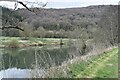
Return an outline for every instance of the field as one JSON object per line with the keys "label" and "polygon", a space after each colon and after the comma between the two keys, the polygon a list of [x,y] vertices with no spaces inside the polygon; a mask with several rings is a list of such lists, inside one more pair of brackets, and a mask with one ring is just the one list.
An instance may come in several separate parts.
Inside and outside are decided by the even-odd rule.
{"label": "field", "polygon": [[112,51],[106,52],[98,56],[95,56],[90,59],[91,60],[83,61],[81,62],[76,64],[72,64],[70,67],[71,71],[71,75],[74,77],[79,78],[118,78],[118,48],[114,49]]}

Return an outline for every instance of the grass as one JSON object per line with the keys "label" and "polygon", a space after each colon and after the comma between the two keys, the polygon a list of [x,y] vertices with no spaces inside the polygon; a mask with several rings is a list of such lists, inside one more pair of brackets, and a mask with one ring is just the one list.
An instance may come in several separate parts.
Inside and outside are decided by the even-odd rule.
{"label": "grass", "polygon": [[15,48],[19,47],[19,43],[17,39],[11,39],[8,43],[9,48],[10,47],[14,47]]}
{"label": "grass", "polygon": [[118,76],[118,57],[117,52],[118,54],[118,49],[116,49],[118,48],[114,49],[111,51],[105,53],[98,56],[93,56],[89,62],[89,60],[87,61],[83,61],[79,63],[77,63],[70,65],[71,74],[73,77],[80,78],[99,78],[97,77],[102,78],[117,78]]}
{"label": "grass", "polygon": [[96,76],[103,77],[115,78],[118,77],[118,67],[117,69],[118,63],[118,56],[116,55],[114,55],[111,59],[107,61],[105,65],[104,64],[103,68],[100,69],[96,74]]}
{"label": "grass", "polygon": [[[14,39],[16,39],[19,43],[21,45],[24,47],[25,46],[29,46],[30,44],[30,46],[34,45],[32,46],[37,45],[59,45],[60,43],[60,38],[33,38],[31,37],[27,39],[25,39],[22,37],[2,37],[4,36],[0,37],[1,43],[0,42],[0,47],[6,47],[9,45],[6,45]],[[68,39],[67,38],[63,38],[62,40],[65,46],[66,44],[67,46]]]}
{"label": "grass", "polygon": [[[118,48],[113,49],[112,51],[106,52],[100,55],[91,57],[91,59],[84,61],[80,61],[82,62],[72,64],[69,66],[70,70],[69,75],[76,78],[99,78],[97,77],[102,78],[117,78],[118,76],[118,57],[117,52],[118,54]],[[29,40],[24,40],[28,42],[25,43],[32,44],[34,42],[38,42],[40,41],[44,43],[51,44],[49,43],[54,43],[60,41],[60,38],[29,38]],[[20,37],[0,37],[0,40],[3,40],[3,42],[13,40],[11,39],[15,39],[19,41],[22,40]],[[63,39],[63,42],[67,43],[68,39]],[[13,42],[15,42],[14,40]],[[17,41],[16,43],[18,43]]]}

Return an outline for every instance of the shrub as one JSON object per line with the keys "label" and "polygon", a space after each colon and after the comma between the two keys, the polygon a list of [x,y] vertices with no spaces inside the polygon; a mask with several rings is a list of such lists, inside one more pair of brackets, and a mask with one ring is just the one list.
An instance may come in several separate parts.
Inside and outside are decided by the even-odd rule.
{"label": "shrub", "polygon": [[19,47],[19,43],[17,39],[11,39],[8,43],[8,47],[15,48]]}

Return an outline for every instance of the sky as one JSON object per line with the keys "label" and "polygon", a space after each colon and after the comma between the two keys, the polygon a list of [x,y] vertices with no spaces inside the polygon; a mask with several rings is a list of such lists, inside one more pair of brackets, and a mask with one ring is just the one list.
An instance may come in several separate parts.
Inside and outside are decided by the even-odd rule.
{"label": "sky", "polygon": [[[84,7],[92,5],[118,5],[118,3],[120,0],[19,0],[17,1],[22,1],[26,4],[27,2],[27,6],[32,7],[40,7],[47,2],[48,2],[47,6],[44,8],[67,8],[80,7]],[[15,4],[15,2],[1,1],[0,2],[0,6],[8,7],[13,9]],[[23,8],[23,6],[19,4],[18,3],[18,8]],[[32,3],[33,2],[35,3]]]}

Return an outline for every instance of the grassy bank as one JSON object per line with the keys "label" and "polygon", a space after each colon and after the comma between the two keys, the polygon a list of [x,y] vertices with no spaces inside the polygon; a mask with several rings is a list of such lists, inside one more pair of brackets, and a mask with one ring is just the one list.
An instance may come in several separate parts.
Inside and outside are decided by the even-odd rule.
{"label": "grassy bank", "polygon": [[[61,43],[61,38],[31,38],[17,37],[0,37],[1,43],[0,42],[0,47],[23,47],[36,46],[50,45],[60,45]],[[67,38],[63,38],[62,40],[62,44],[66,45],[68,41],[68,39]]]}
{"label": "grassy bank", "polygon": [[98,56],[94,56],[89,60],[80,62],[80,63],[71,64],[70,67],[71,76],[73,77],[80,78],[99,78],[97,77],[102,78],[117,78],[118,76],[118,48],[114,49],[112,51],[106,52],[105,53]]}

